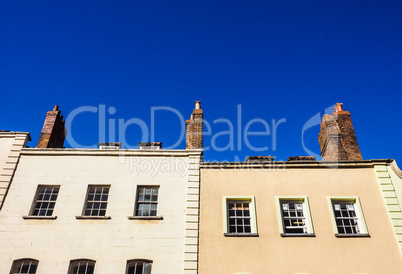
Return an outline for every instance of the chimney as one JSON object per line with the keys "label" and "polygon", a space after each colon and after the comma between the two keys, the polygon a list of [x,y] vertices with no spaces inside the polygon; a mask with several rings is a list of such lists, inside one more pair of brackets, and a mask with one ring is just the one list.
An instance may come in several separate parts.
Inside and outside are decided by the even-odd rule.
{"label": "chimney", "polygon": [[195,109],[194,109],[190,119],[186,121],[186,149],[202,149],[203,147],[203,111],[201,108],[201,102],[196,100],[195,105]]}
{"label": "chimney", "polygon": [[45,121],[42,130],[37,146],[37,148],[63,148],[64,141],[66,135],[65,122],[62,115],[58,105],[55,105],[52,111],[47,112]]}
{"label": "chimney", "polygon": [[247,156],[246,158],[246,162],[249,163],[272,163],[274,160],[274,156]]}
{"label": "chimney", "polygon": [[354,160],[362,160],[362,156],[358,144],[355,132],[353,126],[350,112],[343,110],[343,103],[336,103],[333,113],[324,115],[321,125],[321,129],[318,138],[322,156],[324,161]]}
{"label": "chimney", "polygon": [[138,142],[138,145],[139,149],[144,150],[144,149],[153,150],[161,150],[162,148],[162,142]]}
{"label": "chimney", "polygon": [[98,145],[99,149],[110,150],[116,150],[121,149],[121,144],[123,143],[119,142],[110,142],[106,143],[98,143]]}

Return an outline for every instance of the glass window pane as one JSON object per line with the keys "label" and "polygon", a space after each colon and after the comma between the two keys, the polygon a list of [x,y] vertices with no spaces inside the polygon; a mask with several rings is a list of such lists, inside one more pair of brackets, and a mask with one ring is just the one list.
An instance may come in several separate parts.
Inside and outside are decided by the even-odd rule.
{"label": "glass window pane", "polygon": [[11,273],[28,274],[35,274],[37,269],[38,261],[29,259],[21,259],[23,260],[18,260],[14,261],[11,271]]}
{"label": "glass window pane", "polygon": [[137,200],[136,198],[137,202],[135,213],[136,216],[157,216],[157,212],[158,188],[156,187],[138,187]]}

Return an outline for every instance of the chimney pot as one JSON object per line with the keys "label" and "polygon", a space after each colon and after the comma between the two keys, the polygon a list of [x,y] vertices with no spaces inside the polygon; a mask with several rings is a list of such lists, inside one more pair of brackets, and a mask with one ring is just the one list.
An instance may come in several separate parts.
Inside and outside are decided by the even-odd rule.
{"label": "chimney pot", "polygon": [[201,109],[201,101],[195,101],[195,109]]}
{"label": "chimney pot", "polygon": [[334,109],[335,113],[341,112],[344,111],[343,108],[343,103],[336,103],[336,105]]}

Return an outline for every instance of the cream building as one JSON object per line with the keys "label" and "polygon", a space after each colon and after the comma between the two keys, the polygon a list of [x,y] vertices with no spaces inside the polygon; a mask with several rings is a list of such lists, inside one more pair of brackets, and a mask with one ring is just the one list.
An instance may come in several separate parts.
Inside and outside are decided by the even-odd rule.
{"label": "cream building", "polygon": [[[42,274],[69,273],[90,274],[139,273],[143,274],[156,273],[197,273],[199,189],[199,166],[202,156],[202,150],[194,146],[190,149],[182,150],[163,150],[160,143],[140,143],[140,149],[121,149],[119,143],[100,144],[100,149],[64,149],[63,144],[65,135],[64,122],[56,106],[47,116],[37,148],[21,148],[24,144],[20,137],[18,156],[13,150],[14,141],[0,139],[3,154],[0,160],[8,166],[7,154],[17,155],[20,163],[14,166],[12,182],[9,186],[0,215],[0,273],[37,273]],[[186,124],[193,124],[193,119]],[[202,112],[199,106],[198,113]]]}
{"label": "cream building", "polygon": [[402,191],[402,175],[393,160],[369,160],[337,163],[306,161],[297,161],[262,163],[201,163],[200,170],[201,177],[199,273],[231,273],[318,273],[380,273],[395,274],[402,273],[401,251],[402,245],[402,215],[401,211]]}
{"label": "cream building", "polygon": [[48,113],[36,148],[28,148],[29,133],[17,132],[0,132],[0,204],[0,273],[77,274],[165,274],[188,273],[212,274],[241,273],[267,274],[296,273],[380,273],[395,274],[402,273],[401,251],[402,247],[402,172],[393,160],[362,160],[349,113],[338,104],[333,114],[324,116],[319,137],[323,162],[309,156],[289,157],[288,161],[276,161],[270,156],[248,157],[247,162],[225,163],[202,162],[202,146],[203,110],[197,101],[191,119],[186,122],[186,150],[164,150],[161,143],[139,143],[139,149],[121,149],[121,143],[100,144],[99,149],[67,149],[63,147],[65,132],[63,118],[57,106]]}
{"label": "cream building", "polygon": [[314,157],[305,156],[297,157],[289,157],[288,161],[273,161],[273,157],[261,156],[249,157],[246,162],[228,163],[201,163],[200,168],[201,183],[199,245],[199,274],[217,273],[221,274],[248,273],[259,274],[330,273],[337,274],[350,273],[395,274],[402,273],[401,251],[402,247],[402,173],[393,160],[362,160],[349,112],[343,111],[342,105],[338,104],[333,114],[324,116],[319,137],[321,151],[324,161],[315,161]]}

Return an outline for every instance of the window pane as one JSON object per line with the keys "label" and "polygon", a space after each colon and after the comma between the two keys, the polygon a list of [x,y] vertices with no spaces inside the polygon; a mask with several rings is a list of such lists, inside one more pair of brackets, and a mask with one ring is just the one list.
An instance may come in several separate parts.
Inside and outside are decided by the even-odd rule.
{"label": "window pane", "polygon": [[128,261],[126,270],[126,274],[151,274],[151,268],[152,264],[151,262],[143,261]]}
{"label": "window pane", "polygon": [[281,201],[282,216],[283,226],[283,231],[286,233],[308,233],[308,230],[305,219],[305,215],[303,203],[299,201]]}
{"label": "window pane", "polygon": [[38,261],[29,259],[24,259],[20,260],[14,261],[11,271],[11,273],[26,274],[35,274],[37,269]]}
{"label": "window pane", "polygon": [[69,274],[93,274],[94,272],[95,262],[86,260],[77,260],[79,261],[74,261],[70,262]]}
{"label": "window pane", "polygon": [[150,195],[146,194],[145,193],[144,200],[145,201],[150,201],[151,200],[150,196],[151,197]]}
{"label": "window pane", "polygon": [[138,187],[137,198],[137,203],[135,213],[136,216],[157,216],[158,187]]}
{"label": "window pane", "polygon": [[338,231],[338,234],[358,234],[359,232],[359,228],[358,221],[355,209],[355,203],[353,202],[335,201],[337,202],[333,202],[334,216]]}
{"label": "window pane", "polygon": [[151,270],[152,264],[150,263],[145,263],[144,266],[144,274],[151,274]]}
{"label": "window pane", "polygon": [[84,216],[105,216],[106,214],[107,203],[109,190],[109,187],[97,186],[89,186],[88,189],[88,193],[87,200],[85,206]]}
{"label": "window pane", "polygon": [[58,193],[59,186],[38,186],[37,193],[31,209],[30,215],[37,216],[51,216],[51,214],[49,215],[48,207],[49,208],[54,208]]}
{"label": "window pane", "polygon": [[249,202],[241,201],[231,201],[227,203],[228,211],[228,232],[231,233],[251,233],[251,227],[250,210],[249,208],[250,204]]}

